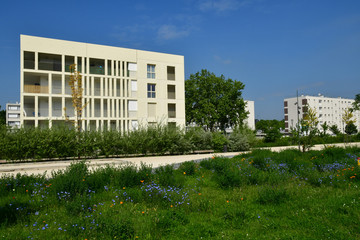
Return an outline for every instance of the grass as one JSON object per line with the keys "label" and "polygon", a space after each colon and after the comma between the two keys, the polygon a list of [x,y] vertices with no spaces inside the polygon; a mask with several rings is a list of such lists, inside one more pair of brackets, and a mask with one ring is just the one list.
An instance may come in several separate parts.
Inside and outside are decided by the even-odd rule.
{"label": "grass", "polygon": [[143,165],[138,169],[131,165],[119,168],[109,166],[92,172],[84,162],[73,163],[66,171],[53,172],[52,177],[19,175],[15,177],[4,177],[0,179],[0,238],[5,239],[191,239],[359,239],[360,199],[360,168],[357,164],[357,160],[360,156],[360,148],[329,148],[322,151],[311,151],[303,154],[295,150],[288,150],[278,153],[274,153],[267,150],[256,150],[252,153],[237,156],[231,159],[220,157],[203,161],[199,163],[187,162],[175,169],[171,166],[166,166],[156,169]]}

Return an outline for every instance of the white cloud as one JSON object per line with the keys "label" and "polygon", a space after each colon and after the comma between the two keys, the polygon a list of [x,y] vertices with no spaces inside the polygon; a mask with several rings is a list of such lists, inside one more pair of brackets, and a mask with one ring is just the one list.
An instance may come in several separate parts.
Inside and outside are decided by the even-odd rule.
{"label": "white cloud", "polygon": [[163,40],[168,40],[180,38],[185,37],[189,35],[189,30],[183,30],[179,29],[174,25],[170,25],[164,24],[166,25],[161,25],[158,30],[158,39]]}
{"label": "white cloud", "polygon": [[227,65],[232,63],[233,62],[229,59],[224,59],[217,55],[214,55],[214,59],[217,61],[218,61],[223,64]]}
{"label": "white cloud", "polygon": [[251,1],[247,0],[241,0],[243,1],[237,0],[201,0],[199,4],[199,9],[202,11],[210,11],[223,12],[231,10],[236,10],[241,7],[249,3]]}

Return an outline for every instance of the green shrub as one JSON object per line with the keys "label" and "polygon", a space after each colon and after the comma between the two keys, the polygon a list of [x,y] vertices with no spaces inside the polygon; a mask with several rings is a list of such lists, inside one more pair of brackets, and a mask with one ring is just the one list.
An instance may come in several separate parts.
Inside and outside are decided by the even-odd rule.
{"label": "green shrub", "polygon": [[188,162],[183,162],[180,166],[179,168],[181,172],[183,172],[187,175],[194,175],[196,174],[197,164],[193,161],[186,161]]}
{"label": "green shrub", "polygon": [[185,182],[185,178],[184,174],[179,171],[175,171],[173,167],[174,166],[168,165],[164,166],[162,166],[160,167],[155,169],[155,176],[160,185],[166,187],[170,186],[179,188],[183,187]]}
{"label": "green shrub", "polygon": [[243,151],[251,149],[249,148],[253,146],[254,146],[256,142],[256,138],[254,132],[250,129],[247,127],[241,127],[239,128],[235,128],[229,137],[229,147],[230,151]]}
{"label": "green shrub", "polygon": [[51,189],[56,197],[60,200],[70,200],[75,198],[78,194],[82,195],[88,191],[88,185],[86,181],[89,173],[88,168],[84,160],[79,162],[73,163],[64,171],[60,170],[56,172],[52,172],[52,179],[53,185]]}

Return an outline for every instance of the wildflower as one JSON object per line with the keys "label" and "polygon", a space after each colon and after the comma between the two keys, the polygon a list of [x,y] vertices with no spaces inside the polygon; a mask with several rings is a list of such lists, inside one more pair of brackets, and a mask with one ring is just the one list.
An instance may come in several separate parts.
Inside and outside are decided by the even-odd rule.
{"label": "wildflower", "polygon": [[143,181],[145,180],[140,180],[141,183],[145,182]]}
{"label": "wildflower", "polygon": [[81,180],[84,181],[85,181],[85,179]]}
{"label": "wildflower", "polygon": [[143,214],[146,212],[142,211],[142,215]]}
{"label": "wildflower", "polygon": [[199,193],[197,194],[200,196],[203,194]]}
{"label": "wildflower", "polygon": [[25,191],[28,192],[28,190]]}
{"label": "wildflower", "polygon": [[228,203],[229,203],[229,200],[225,201]]}
{"label": "wildflower", "polygon": [[185,175],[186,173],[187,172],[182,173]]}
{"label": "wildflower", "polygon": [[243,201],[243,198],[241,198],[241,201]]}
{"label": "wildflower", "polygon": [[123,187],[124,190],[127,188]]}
{"label": "wildflower", "polygon": [[174,205],[169,206],[172,208],[173,206]]}
{"label": "wildflower", "polygon": [[120,200],[120,204],[123,204],[122,200],[121,202]]}

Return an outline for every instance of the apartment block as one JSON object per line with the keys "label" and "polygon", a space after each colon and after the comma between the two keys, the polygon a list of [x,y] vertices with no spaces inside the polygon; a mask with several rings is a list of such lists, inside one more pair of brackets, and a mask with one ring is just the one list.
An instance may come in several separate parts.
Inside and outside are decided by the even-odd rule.
{"label": "apartment block", "polygon": [[74,119],[76,114],[72,103],[71,88],[69,84],[70,76],[70,65],[75,64],[82,76],[83,94],[83,104],[87,106],[82,111],[82,130],[99,129],[114,129],[125,131],[136,129],[139,125],[144,126],[160,123],[172,125],[185,126],[184,64],[184,56],[154,52],[84,43],[21,35],[21,102],[21,126],[50,127],[64,122],[65,118]]}
{"label": "apartment block", "polygon": [[246,105],[245,110],[249,112],[247,119],[244,120],[245,124],[247,124],[249,128],[255,130],[255,110],[254,101],[246,100],[245,101]]}
{"label": "apartment block", "polygon": [[7,103],[6,106],[6,125],[10,126],[11,127],[16,128],[20,127],[20,120],[21,112],[20,110],[21,108],[19,103]]}
{"label": "apartment block", "polygon": [[[284,99],[284,108],[285,130],[286,132],[290,132],[292,128],[296,128],[298,121],[298,113],[299,115],[299,121],[303,118],[307,112],[308,107],[310,107],[316,111],[319,123],[318,126],[319,130],[323,130],[320,125],[326,122],[328,126],[336,125],[340,131],[344,132],[345,125],[342,119],[342,116],[347,108],[351,108],[354,101],[353,99],[335,98],[326,97],[320,94],[317,96],[313,96],[303,95],[299,96],[297,102],[297,97]],[[360,112],[355,110],[354,115],[354,119],[357,119],[355,124],[359,130],[360,123]]]}

